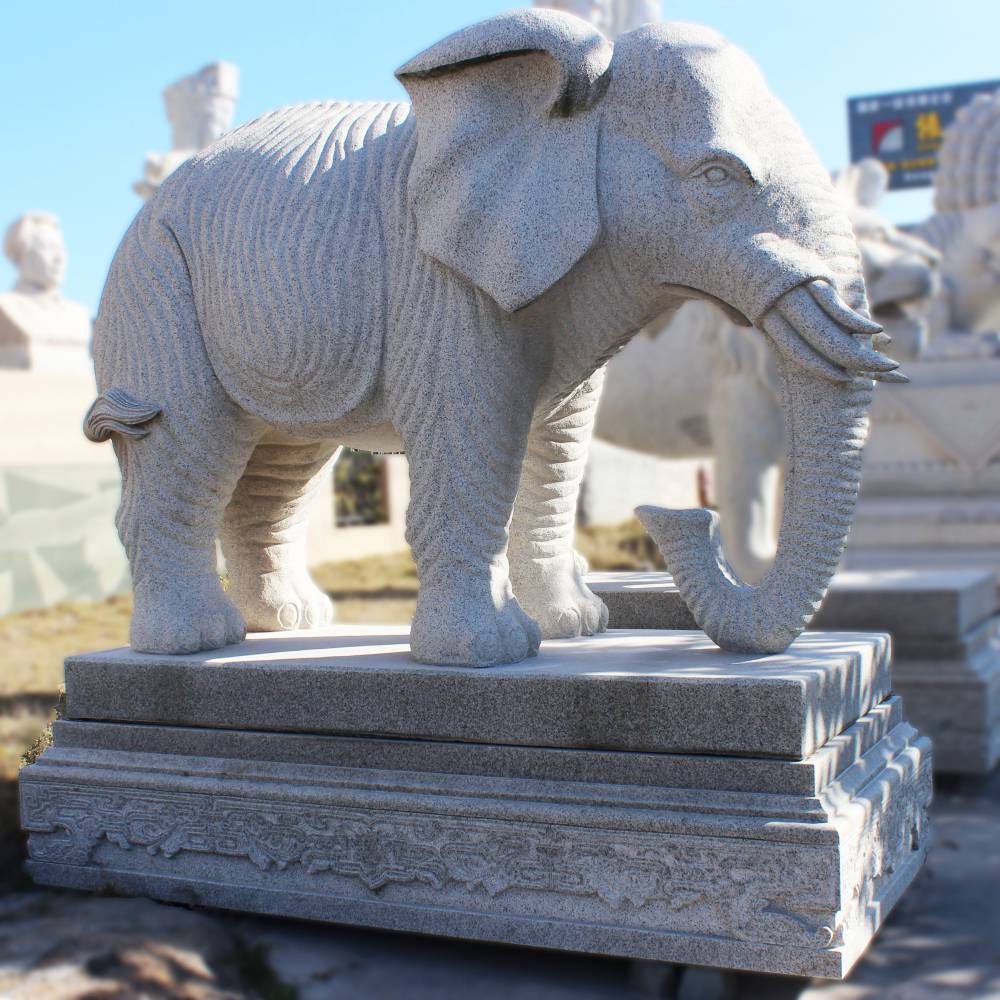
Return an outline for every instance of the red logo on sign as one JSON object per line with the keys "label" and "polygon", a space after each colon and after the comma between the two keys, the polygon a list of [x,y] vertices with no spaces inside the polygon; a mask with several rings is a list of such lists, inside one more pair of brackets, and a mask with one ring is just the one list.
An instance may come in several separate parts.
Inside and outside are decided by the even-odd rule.
{"label": "red logo on sign", "polygon": [[871,126],[872,146],[873,152],[877,154],[901,152],[904,147],[904,122],[900,119],[878,121]]}

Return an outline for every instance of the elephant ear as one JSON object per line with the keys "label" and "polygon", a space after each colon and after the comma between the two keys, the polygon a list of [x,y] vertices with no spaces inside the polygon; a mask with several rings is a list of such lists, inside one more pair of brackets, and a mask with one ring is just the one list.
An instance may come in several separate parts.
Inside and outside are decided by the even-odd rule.
{"label": "elephant ear", "polygon": [[496,17],[451,35],[399,69],[396,74],[412,98],[418,143],[407,183],[421,250],[460,273],[488,293],[504,309],[511,312],[531,302],[561,278],[592,245],[598,236],[597,167],[598,113],[594,106],[606,90],[612,47],[606,38],[581,19],[552,11],[524,10]]}

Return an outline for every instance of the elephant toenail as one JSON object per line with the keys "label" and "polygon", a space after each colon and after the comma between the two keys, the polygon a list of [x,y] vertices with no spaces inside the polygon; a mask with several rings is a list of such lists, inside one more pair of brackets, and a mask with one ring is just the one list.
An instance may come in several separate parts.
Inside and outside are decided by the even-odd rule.
{"label": "elephant toenail", "polygon": [[286,602],[279,608],[277,617],[280,625],[283,629],[293,629],[298,626],[300,619],[300,608],[294,602]]}
{"label": "elephant toenail", "polygon": [[499,658],[499,637],[495,635],[480,635],[476,640],[474,646],[474,653],[476,662],[483,665],[495,663]]}
{"label": "elephant toenail", "polygon": [[523,660],[530,655],[530,648],[528,639],[523,630],[518,627],[508,627],[505,631],[504,636],[506,649],[508,657],[515,661]]}
{"label": "elephant toenail", "polygon": [[580,635],[582,628],[581,615],[574,609],[564,609],[558,613],[556,620],[556,625],[557,633],[561,636],[570,637]]}

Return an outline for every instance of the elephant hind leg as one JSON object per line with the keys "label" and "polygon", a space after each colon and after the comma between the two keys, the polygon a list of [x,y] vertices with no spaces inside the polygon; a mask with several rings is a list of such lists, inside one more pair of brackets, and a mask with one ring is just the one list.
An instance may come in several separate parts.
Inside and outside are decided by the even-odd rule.
{"label": "elephant hind leg", "polygon": [[177,654],[216,648],[242,639],[245,629],[240,615],[223,591],[217,572],[216,540],[225,507],[265,427],[230,399],[217,379],[205,349],[186,262],[172,231],[153,214],[142,212],[125,236],[112,264],[95,327],[94,354],[99,396],[86,418],[85,433],[93,440],[112,439],[122,472],[122,497],[116,522],[132,568],[134,600],[131,634],[133,649],[146,652]]}
{"label": "elephant hind leg", "polygon": [[253,452],[226,508],[221,536],[229,578],[229,596],[242,613],[250,631],[267,631],[319,627],[333,622],[333,607],[329,598],[313,582],[306,565],[307,512],[323,477],[328,474],[338,449],[330,443],[290,439],[274,433],[263,438]]}
{"label": "elephant hind leg", "polygon": [[514,511],[508,555],[514,592],[525,611],[538,623],[544,638],[560,638],[594,634],[607,628],[608,609],[590,590],[583,578],[586,571],[584,560],[574,550],[576,507],[604,373],[597,373],[558,407],[534,415]]}
{"label": "elephant hind leg", "polygon": [[165,405],[161,416],[147,424],[141,437],[115,431],[113,439],[123,476],[122,499],[116,521],[132,567],[134,602],[130,643],[136,651],[177,654],[213,649],[242,640],[245,633],[244,620],[223,591],[217,570],[215,543],[224,508],[259,434],[254,421],[232,404],[219,388],[213,400],[197,394],[183,406]]}

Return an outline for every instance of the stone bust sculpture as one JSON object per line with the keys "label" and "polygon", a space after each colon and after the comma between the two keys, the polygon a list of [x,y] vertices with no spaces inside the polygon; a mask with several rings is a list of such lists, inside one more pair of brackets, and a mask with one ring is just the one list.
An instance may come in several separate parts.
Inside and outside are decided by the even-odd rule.
{"label": "stone bust sculpture", "polygon": [[238,68],[230,63],[218,62],[207,65],[195,73],[184,77],[167,87],[163,94],[167,116],[172,132],[172,149],[165,154],[149,153],[146,157],[143,179],[133,185],[134,190],[143,198],[148,198],[177,167],[196,152],[209,145],[231,128],[238,91]]}
{"label": "stone bust sculpture", "polygon": [[65,299],[59,291],[67,264],[65,246],[57,217],[49,213],[31,212],[20,217],[7,228],[3,244],[4,253],[18,271],[18,278],[13,290],[0,295],[0,367],[39,370],[60,374],[89,373],[91,369],[89,350],[91,327],[88,309],[81,304]]}

